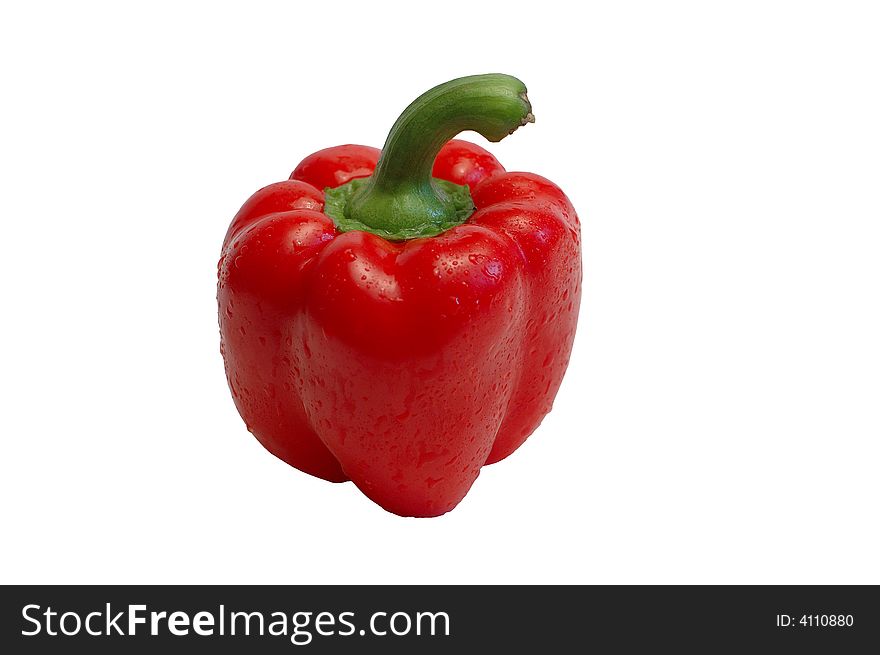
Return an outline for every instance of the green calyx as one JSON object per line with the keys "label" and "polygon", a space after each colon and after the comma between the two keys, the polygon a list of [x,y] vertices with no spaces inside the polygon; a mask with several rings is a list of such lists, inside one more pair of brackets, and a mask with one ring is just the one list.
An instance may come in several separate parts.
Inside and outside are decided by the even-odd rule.
{"label": "green calyx", "polygon": [[[431,215],[426,217],[419,223],[407,223],[386,228],[368,225],[349,215],[352,199],[365,187],[369,185],[372,178],[358,178],[336,188],[325,188],[325,203],[324,212],[334,220],[339,230],[343,232],[354,230],[369,231],[391,240],[402,240],[420,237],[433,236],[464,222],[474,211],[473,203],[468,187],[435,178],[432,179],[433,192],[453,211],[448,214],[444,213],[438,216]],[[392,200],[389,211],[399,216],[415,217],[420,216],[418,205],[411,210],[399,204],[395,206]],[[412,197],[408,194],[401,198],[405,202]]]}
{"label": "green calyx", "polygon": [[325,213],[333,219],[341,231],[360,230],[372,232],[390,240],[401,240],[435,235],[464,222],[474,209],[468,188],[431,177],[433,163],[441,147],[461,131],[474,130],[492,142],[497,142],[534,119],[523,83],[514,77],[501,74],[488,74],[460,78],[440,85],[423,94],[407,107],[392,127],[373,176],[355,179],[339,187],[325,189]]}

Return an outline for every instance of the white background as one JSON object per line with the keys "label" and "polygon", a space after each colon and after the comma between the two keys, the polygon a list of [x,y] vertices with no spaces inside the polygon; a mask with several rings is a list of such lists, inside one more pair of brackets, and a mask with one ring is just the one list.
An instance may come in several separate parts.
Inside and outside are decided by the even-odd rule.
{"label": "white background", "polygon": [[[441,3],[242,3],[236,10],[217,3],[38,3],[4,4],[0,18],[0,149],[2,330],[1,581],[125,583],[515,583],[880,583],[880,477],[880,25],[876,5],[851,2]],[[585,251],[584,299],[574,355],[556,405],[537,433],[511,458],[486,470],[455,512],[434,520],[403,519],[383,512],[349,484],[333,485],[300,473],[266,453],[247,432],[234,407],[223,374],[215,306],[215,268],[228,220],[258,187],[285,178],[300,159],[318,148],[350,142],[380,145],[398,112],[421,91],[455,76],[506,71],[526,81],[538,121],[491,148],[509,169],[537,171],[564,187],[582,216]]]}

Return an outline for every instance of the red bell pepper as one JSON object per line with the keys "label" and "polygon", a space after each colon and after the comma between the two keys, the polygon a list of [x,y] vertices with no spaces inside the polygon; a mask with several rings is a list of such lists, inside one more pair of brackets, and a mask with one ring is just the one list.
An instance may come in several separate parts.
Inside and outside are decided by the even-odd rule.
{"label": "red bell pepper", "polygon": [[381,152],[367,146],[344,145],[320,151],[303,160],[288,179],[257,191],[234,217],[223,244],[218,287],[221,346],[233,399],[248,428],[271,453],[302,471],[332,481],[352,480],[366,495],[387,510],[405,516],[437,516],[456,507],[484,466],[508,457],[534,431],[550,408],[568,363],[576,326],[581,288],[580,227],[574,208],[558,186],[533,173],[508,173],[490,153],[475,144],[450,139],[463,130],[473,130],[496,142],[533,119],[523,83],[507,75],[480,75],[444,83],[413,101],[394,125]]}

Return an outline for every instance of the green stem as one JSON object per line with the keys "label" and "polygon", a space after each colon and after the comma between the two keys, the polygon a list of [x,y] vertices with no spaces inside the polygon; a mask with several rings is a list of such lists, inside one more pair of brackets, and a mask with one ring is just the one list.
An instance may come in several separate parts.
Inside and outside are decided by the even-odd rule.
{"label": "green stem", "polygon": [[439,227],[456,221],[456,216],[461,216],[461,202],[449,184],[443,184],[431,177],[434,160],[442,146],[461,131],[474,130],[490,141],[497,142],[521,126],[534,121],[524,84],[516,78],[501,74],[488,74],[460,78],[442,84],[426,92],[407,107],[392,127],[373,176],[362,182],[351,195],[344,209],[346,219],[382,234],[410,236],[437,232]]}

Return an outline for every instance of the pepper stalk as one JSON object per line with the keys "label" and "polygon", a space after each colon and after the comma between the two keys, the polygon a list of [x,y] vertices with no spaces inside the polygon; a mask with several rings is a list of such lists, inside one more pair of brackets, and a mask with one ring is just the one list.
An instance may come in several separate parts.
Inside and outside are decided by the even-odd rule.
{"label": "pepper stalk", "polygon": [[373,176],[360,178],[339,187],[325,189],[326,203],[325,212],[333,218],[341,231],[364,230],[395,240],[434,235],[462,222],[474,211],[468,188],[431,177],[433,163],[442,146],[462,131],[471,130],[496,143],[534,119],[524,83],[512,76],[501,74],[486,74],[459,78],[439,85],[421,95],[406,108],[391,128]]}

